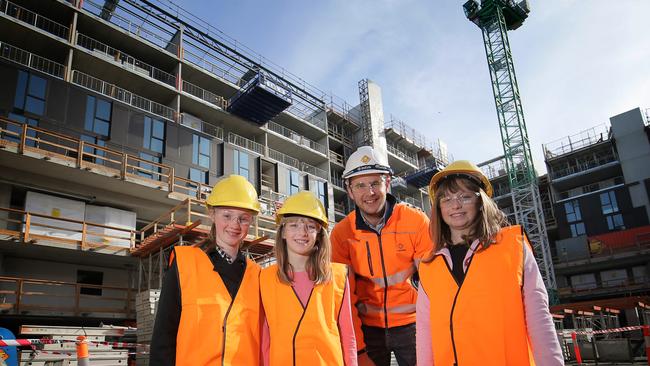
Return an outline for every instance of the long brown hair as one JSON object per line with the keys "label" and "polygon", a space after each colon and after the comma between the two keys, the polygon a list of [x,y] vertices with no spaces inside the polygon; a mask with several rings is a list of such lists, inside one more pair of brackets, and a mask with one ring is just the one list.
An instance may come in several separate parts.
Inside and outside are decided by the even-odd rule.
{"label": "long brown hair", "polygon": [[[311,281],[316,285],[328,282],[331,278],[331,246],[327,230],[321,225],[321,229],[317,236],[314,248],[307,261],[306,266],[306,270]],[[284,229],[287,219],[283,218],[276,232],[274,252],[278,268],[278,278],[283,283],[291,285],[293,278],[293,268],[288,259],[287,245],[286,240],[282,238],[282,233]]]}
{"label": "long brown hair", "polygon": [[482,249],[486,249],[494,240],[497,234],[501,228],[508,225],[506,215],[499,209],[497,205],[485,192],[478,184],[475,180],[458,176],[454,176],[442,180],[438,185],[432,199],[432,205],[430,219],[430,234],[433,241],[433,248],[431,252],[423,262],[431,262],[435,255],[435,253],[446,246],[453,244],[451,238],[451,232],[449,227],[442,218],[440,207],[440,199],[449,193],[455,193],[464,188],[479,193],[479,199],[477,203],[479,210],[476,218],[469,235],[463,236],[463,238],[468,245],[477,239],[481,242]]}

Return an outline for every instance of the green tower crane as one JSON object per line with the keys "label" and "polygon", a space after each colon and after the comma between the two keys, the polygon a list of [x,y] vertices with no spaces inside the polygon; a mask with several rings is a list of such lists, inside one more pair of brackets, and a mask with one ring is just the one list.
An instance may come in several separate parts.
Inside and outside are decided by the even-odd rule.
{"label": "green tower crane", "polygon": [[507,31],[519,28],[528,16],[529,8],[527,0],[517,2],[513,0],[481,0],[480,6],[477,0],[469,0],[463,6],[466,17],[480,28],[482,32],[495,101],[507,170],[513,201],[515,216],[518,223],[523,226],[533,247],[537,262],[552,303],[557,302],[556,293],[557,288],[543,213],[537,178],[533,163],[523,111],[508,38]]}

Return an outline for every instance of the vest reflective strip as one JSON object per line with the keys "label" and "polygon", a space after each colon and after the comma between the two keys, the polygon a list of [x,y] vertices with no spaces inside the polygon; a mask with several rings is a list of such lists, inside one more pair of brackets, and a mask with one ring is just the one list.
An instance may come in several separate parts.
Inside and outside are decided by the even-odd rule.
{"label": "vest reflective strip", "polygon": [[[386,276],[388,286],[391,286],[405,282],[416,270],[416,266],[412,266],[404,270],[388,276]],[[385,288],[384,282],[384,278],[371,278],[370,280],[377,286],[381,288]]]}
{"label": "vest reflective strip", "polygon": [[[388,307],[387,310],[388,313],[399,314],[408,314],[416,312],[416,304],[407,304],[405,305],[400,305],[392,307]],[[376,306],[362,303],[358,303],[357,306],[359,313],[366,315],[371,314],[379,313],[383,313],[383,308]]]}

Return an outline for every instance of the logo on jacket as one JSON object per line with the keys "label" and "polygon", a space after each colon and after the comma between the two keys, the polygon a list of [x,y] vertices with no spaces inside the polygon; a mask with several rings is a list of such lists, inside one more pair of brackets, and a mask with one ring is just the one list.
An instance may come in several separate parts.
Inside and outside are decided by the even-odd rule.
{"label": "logo on jacket", "polygon": [[406,251],[404,244],[400,243],[398,243],[397,248],[397,252],[401,252]]}

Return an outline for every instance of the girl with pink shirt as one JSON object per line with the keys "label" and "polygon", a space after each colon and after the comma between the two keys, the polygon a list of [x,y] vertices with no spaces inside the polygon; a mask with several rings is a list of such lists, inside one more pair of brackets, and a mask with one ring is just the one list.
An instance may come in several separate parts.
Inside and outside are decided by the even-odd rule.
{"label": "girl with pink shirt", "polygon": [[336,365],[357,366],[356,342],[352,320],[347,269],[344,265],[331,263],[331,249],[327,231],[328,221],[324,206],[311,192],[303,191],[288,198],[277,212],[276,219],[279,225],[276,236],[275,253],[277,263],[262,270],[260,277],[260,291],[266,319],[262,340],[264,365],[297,365],[322,366]]}

